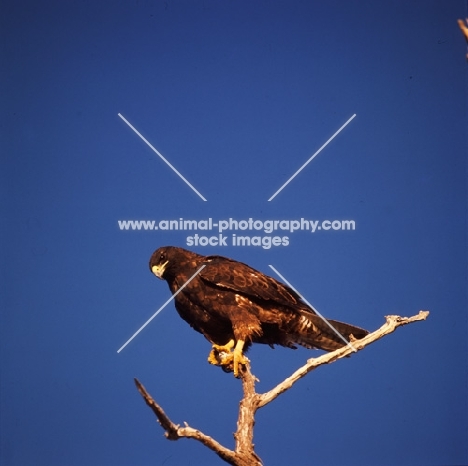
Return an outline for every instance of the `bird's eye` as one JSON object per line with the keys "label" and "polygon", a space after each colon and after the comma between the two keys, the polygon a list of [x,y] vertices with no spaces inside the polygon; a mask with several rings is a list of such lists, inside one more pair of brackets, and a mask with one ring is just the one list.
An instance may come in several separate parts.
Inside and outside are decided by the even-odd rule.
{"label": "bird's eye", "polygon": [[165,258],[165,254],[163,253],[161,253],[160,257],[160,261],[163,261]]}

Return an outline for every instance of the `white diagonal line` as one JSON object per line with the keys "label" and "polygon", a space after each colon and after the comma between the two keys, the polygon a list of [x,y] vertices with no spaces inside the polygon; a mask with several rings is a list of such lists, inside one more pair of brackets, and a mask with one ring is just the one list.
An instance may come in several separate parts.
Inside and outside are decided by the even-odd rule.
{"label": "white diagonal line", "polygon": [[315,309],[297,290],[278,272],[272,265],[268,265],[287,285],[298,294],[301,299],[312,309],[316,312],[319,317],[333,330],[336,335],[337,335],[355,352],[357,351],[351,343],[344,338],[342,334],[337,331],[328,321],[325,317],[320,314],[317,309]]}
{"label": "white diagonal line", "polygon": [[155,314],[142,325],[132,336],[116,353],[119,353],[139,334],[158,314],[178,295],[201,271],[206,265],[202,265],[171,297],[157,310]]}
{"label": "white diagonal line", "polygon": [[318,150],[290,177],[268,200],[269,201],[273,200],[300,172],[328,145],[356,116],[356,113],[348,119],[346,123],[341,126]]}
{"label": "white diagonal line", "polygon": [[196,193],[203,201],[208,201],[188,180],[168,161],[149,141],[121,114],[119,112],[118,115],[137,135],[157,154],[176,174]]}

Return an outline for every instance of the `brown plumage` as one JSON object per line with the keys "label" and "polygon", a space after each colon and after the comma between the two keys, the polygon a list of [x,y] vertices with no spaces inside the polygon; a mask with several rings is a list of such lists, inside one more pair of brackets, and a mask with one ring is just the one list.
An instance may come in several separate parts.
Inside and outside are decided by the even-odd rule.
{"label": "brown plumage", "polygon": [[[222,366],[224,370],[234,370],[234,375],[238,375],[240,365],[246,362],[244,353],[252,343],[262,343],[272,346],[276,344],[295,349],[297,344],[310,348],[316,348],[331,351],[344,346],[343,340],[289,287],[243,263],[220,256],[203,256],[181,248],[168,246],[160,248],[153,253],[149,262],[150,269],[158,278],[166,280],[172,293],[176,293],[204,264],[202,271],[175,297],[175,306],[180,316],[196,330],[201,333],[212,343],[213,347],[208,359],[210,363]],[[359,327],[331,320],[327,320],[348,342],[351,334],[359,340],[369,333]]]}

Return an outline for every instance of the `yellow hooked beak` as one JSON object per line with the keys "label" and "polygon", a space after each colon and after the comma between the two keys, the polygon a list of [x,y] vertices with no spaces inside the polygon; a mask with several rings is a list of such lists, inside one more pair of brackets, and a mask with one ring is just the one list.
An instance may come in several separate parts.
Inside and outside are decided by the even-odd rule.
{"label": "yellow hooked beak", "polygon": [[169,261],[166,261],[166,262],[160,265],[154,265],[151,270],[153,274],[160,279],[164,279],[163,278],[162,276]]}

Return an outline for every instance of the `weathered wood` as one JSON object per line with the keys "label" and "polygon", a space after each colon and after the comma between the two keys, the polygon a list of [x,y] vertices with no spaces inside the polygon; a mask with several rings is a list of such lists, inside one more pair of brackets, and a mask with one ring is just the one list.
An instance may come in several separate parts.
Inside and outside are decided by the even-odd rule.
{"label": "weathered wood", "polygon": [[421,311],[413,317],[387,316],[385,324],[377,330],[358,340],[352,340],[350,345],[344,347],[316,358],[309,359],[306,364],[297,370],[289,377],[267,392],[259,395],[255,390],[256,377],[251,373],[249,362],[244,366],[240,374],[243,390],[243,397],[240,402],[237,429],[234,435],[235,441],[235,449],[231,450],[225,447],[209,436],[185,423],[184,427],[173,423],[163,410],[150,395],[139,381],[135,378],[135,383],[146,404],[151,408],[165,432],[165,436],[170,440],[177,440],[181,438],[191,438],[200,442],[217,454],[223,461],[234,466],[261,466],[263,463],[254,450],[254,444],[253,440],[256,411],[274,400],[281,394],[288,390],[300,379],[321,365],[329,364],[361,350],[372,343],[391,333],[401,326],[426,319],[430,311]]}

